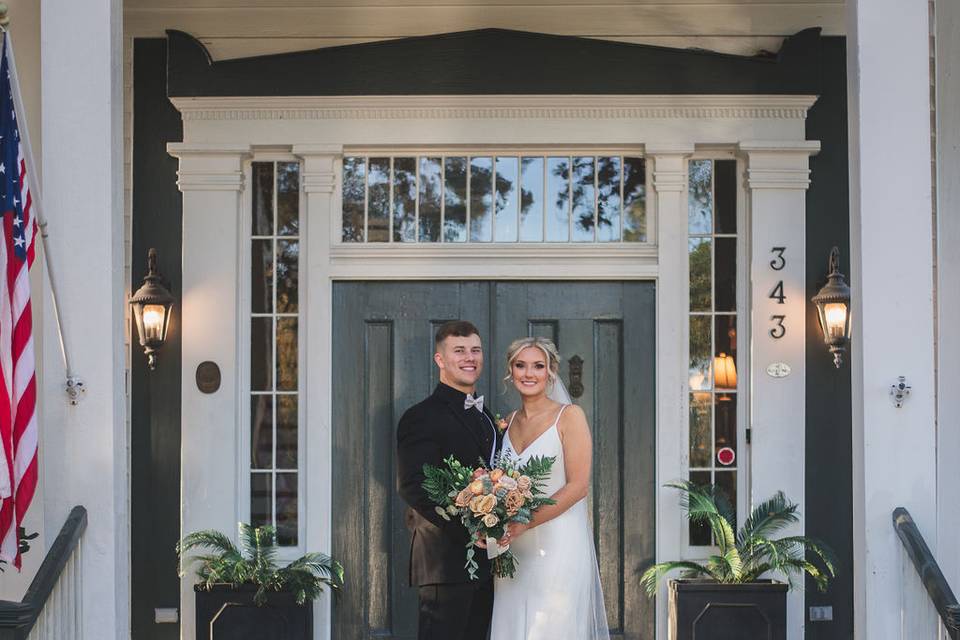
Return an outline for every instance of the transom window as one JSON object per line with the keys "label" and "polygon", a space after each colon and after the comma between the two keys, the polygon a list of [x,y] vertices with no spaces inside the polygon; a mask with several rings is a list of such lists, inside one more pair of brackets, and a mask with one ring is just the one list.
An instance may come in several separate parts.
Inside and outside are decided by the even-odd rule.
{"label": "transom window", "polygon": [[[689,164],[688,195],[689,305],[689,479],[699,485],[716,485],[730,500],[735,512],[738,503],[737,478],[739,462],[738,448],[737,271],[737,187],[735,160],[691,160]],[[702,524],[691,523],[689,535],[692,546],[707,546],[712,543],[709,528]]]}
{"label": "transom window", "polygon": [[647,242],[645,159],[619,155],[490,155],[346,156],[343,161],[342,241],[351,243],[576,242]]}

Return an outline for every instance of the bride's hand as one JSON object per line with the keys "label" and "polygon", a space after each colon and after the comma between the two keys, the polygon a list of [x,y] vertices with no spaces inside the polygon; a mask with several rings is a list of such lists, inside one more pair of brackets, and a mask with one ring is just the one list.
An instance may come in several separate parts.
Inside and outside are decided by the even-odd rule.
{"label": "bride's hand", "polygon": [[505,546],[514,541],[527,530],[529,529],[529,524],[525,524],[516,522],[512,522],[507,525],[505,535],[497,542],[501,546]]}
{"label": "bride's hand", "polygon": [[485,538],[479,538],[474,542],[475,546],[476,546],[482,549],[486,549],[487,547],[487,543]]}

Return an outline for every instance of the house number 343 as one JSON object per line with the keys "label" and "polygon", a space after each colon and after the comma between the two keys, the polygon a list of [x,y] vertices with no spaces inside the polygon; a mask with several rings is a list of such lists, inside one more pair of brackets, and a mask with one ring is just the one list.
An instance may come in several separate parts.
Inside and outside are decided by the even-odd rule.
{"label": "house number 343", "polygon": [[[773,325],[769,330],[769,335],[775,339],[780,339],[784,337],[786,333],[785,321],[786,319],[786,314],[775,314],[770,316]],[[771,251],[773,258],[769,263],[770,268],[774,271],[781,271],[786,265],[785,253],[786,247],[778,246],[780,247],[772,247]],[[776,301],[777,304],[785,304],[786,299],[783,282],[781,278],[775,285],[769,294],[769,298]]]}

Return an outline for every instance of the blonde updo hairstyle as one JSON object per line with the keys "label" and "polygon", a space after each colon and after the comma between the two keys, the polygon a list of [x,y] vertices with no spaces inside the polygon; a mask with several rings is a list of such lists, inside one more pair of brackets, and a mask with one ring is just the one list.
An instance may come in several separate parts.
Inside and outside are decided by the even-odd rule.
{"label": "blonde updo hairstyle", "polygon": [[560,362],[560,355],[553,341],[544,337],[534,336],[517,339],[510,344],[507,350],[507,372],[503,380],[505,384],[512,382],[512,368],[519,355],[524,349],[532,347],[537,348],[544,354],[546,360],[548,373],[548,393],[557,380]]}

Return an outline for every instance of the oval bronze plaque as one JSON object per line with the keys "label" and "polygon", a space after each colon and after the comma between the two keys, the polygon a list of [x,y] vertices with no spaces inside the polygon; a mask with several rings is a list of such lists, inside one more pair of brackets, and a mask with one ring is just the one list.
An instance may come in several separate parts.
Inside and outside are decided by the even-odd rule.
{"label": "oval bronze plaque", "polygon": [[197,366],[196,373],[196,383],[199,390],[204,393],[209,394],[216,392],[220,388],[221,380],[221,374],[218,365],[212,361],[204,361]]}

